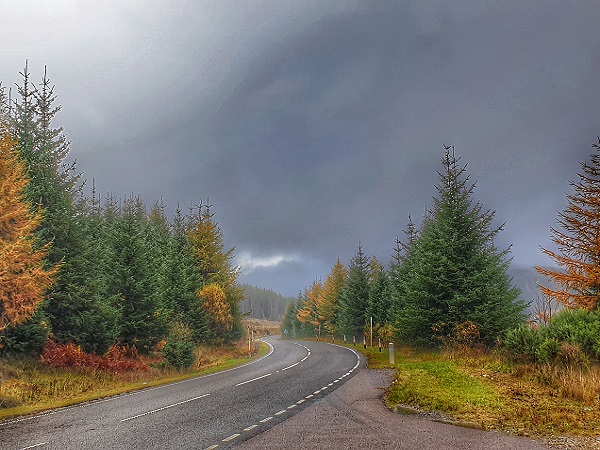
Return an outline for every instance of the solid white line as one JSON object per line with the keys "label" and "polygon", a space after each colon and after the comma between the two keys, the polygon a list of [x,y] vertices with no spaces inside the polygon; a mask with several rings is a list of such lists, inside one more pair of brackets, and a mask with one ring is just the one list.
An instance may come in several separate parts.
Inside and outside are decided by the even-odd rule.
{"label": "solid white line", "polygon": [[121,422],[124,422],[141,417],[161,411],[190,402],[211,395],[209,394],[206,394],[186,400],[170,405],[163,407],[134,416],[124,419],[121,420]]}
{"label": "solid white line", "polygon": [[239,383],[235,385],[236,387],[239,386],[264,378],[272,375],[272,373],[268,373],[268,374],[262,376],[249,380]]}
{"label": "solid white line", "polygon": [[242,430],[245,431],[249,431],[257,427],[259,425],[254,424]]}
{"label": "solid white line", "polygon": [[26,447],[25,447],[19,450],[25,450],[34,448],[42,446],[47,444],[50,442],[42,442],[44,443],[40,443]]}
{"label": "solid white line", "polygon": [[240,434],[234,434],[222,440],[222,442],[227,442],[231,441],[240,436]]}
{"label": "solid white line", "polygon": [[271,417],[268,417],[259,421],[260,423],[264,423],[269,421],[273,419],[273,416],[269,416]]}
{"label": "solid white line", "polygon": [[287,412],[287,410],[282,410],[280,411],[276,413],[275,412],[275,416],[277,416],[283,414]]}

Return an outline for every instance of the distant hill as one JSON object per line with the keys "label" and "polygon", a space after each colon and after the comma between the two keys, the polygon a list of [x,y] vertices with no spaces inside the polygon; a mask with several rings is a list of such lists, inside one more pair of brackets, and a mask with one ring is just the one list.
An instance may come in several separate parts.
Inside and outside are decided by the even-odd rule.
{"label": "distant hill", "polygon": [[[508,274],[513,277],[513,284],[520,288],[522,291],[520,298],[527,303],[531,302],[533,304],[536,298],[541,297],[541,293],[537,284],[548,286],[549,284],[547,278],[537,273],[533,266],[527,266],[511,265],[508,270]],[[531,307],[530,305],[529,311],[531,311]]]}
{"label": "distant hill", "polygon": [[249,313],[247,317],[258,319],[262,319],[274,321],[281,321],[285,312],[287,305],[296,299],[285,297],[273,291],[263,288],[244,284],[240,286],[244,289],[244,300],[240,302],[239,307],[242,314]]}

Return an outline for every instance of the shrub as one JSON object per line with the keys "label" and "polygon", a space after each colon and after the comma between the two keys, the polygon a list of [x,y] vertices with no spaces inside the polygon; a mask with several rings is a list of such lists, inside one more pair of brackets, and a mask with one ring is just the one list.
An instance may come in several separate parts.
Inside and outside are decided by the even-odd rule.
{"label": "shrub", "polygon": [[536,351],[536,357],[539,362],[544,363],[550,363],[554,361],[557,357],[561,349],[561,345],[557,339],[553,338],[546,338],[539,346]]}
{"label": "shrub", "polygon": [[161,352],[165,358],[167,364],[178,369],[187,369],[194,361],[194,344],[192,338],[192,333],[187,325],[179,322],[178,322],[173,325],[170,331],[165,344]]}
{"label": "shrub", "polygon": [[507,332],[504,340],[504,344],[513,359],[523,359],[531,361],[536,361],[537,352],[541,342],[540,334],[536,329],[532,329],[525,325],[522,325]]}

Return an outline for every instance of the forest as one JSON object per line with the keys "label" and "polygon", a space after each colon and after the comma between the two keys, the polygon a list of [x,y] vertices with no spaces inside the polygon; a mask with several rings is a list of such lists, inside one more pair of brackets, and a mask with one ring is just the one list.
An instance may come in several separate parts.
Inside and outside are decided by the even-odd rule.
{"label": "forest", "polygon": [[347,266],[338,259],[323,282],[319,277],[292,302],[274,293],[238,284],[239,268],[233,265],[233,248],[227,249],[212,206],[202,201],[187,210],[178,207],[172,217],[166,217],[165,205],[156,201],[150,206],[139,196],[99,195],[93,185],[86,190],[75,163],[68,160],[70,144],[63,129],[54,125],[61,107],[57,105],[53,86],[45,72],[40,83],[33,83],[26,64],[14,99],[0,85],[0,170],[3,178],[0,187],[0,353],[39,355],[49,345],[73,345],[91,355],[103,355],[117,348],[133,348],[143,354],[161,350],[165,355],[188,354],[198,344],[220,345],[233,343],[243,336],[242,316],[283,319],[282,331],[285,336],[328,336],[351,340],[372,336],[385,343],[393,341],[418,348],[437,348],[455,342],[488,349],[502,347],[514,356],[537,362],[563,361],[567,357],[596,362],[600,357],[600,316],[597,305],[600,280],[598,255],[600,174],[600,143],[595,145],[590,164],[584,162],[567,209],[559,215],[557,228],[552,228],[552,238],[559,252],[543,249],[557,269],[535,268],[549,281],[532,318],[525,313],[526,306],[508,273],[511,249],[497,249],[495,239],[504,226],[494,227],[495,213],[475,200],[475,186],[452,146],[446,146],[438,175],[437,194],[418,227],[409,216],[402,238],[397,236],[392,260],[388,263],[366,254],[361,244]]}
{"label": "forest", "polygon": [[233,248],[227,250],[211,205],[201,201],[187,210],[178,207],[173,217],[167,217],[163,203],[157,201],[150,206],[139,196],[131,194],[125,196],[99,195],[93,185],[85,190],[82,175],[68,158],[70,144],[63,129],[54,125],[61,108],[57,105],[53,86],[45,72],[40,83],[33,83],[26,64],[15,98],[9,98],[7,88],[0,86],[0,353],[4,355],[38,355],[48,348],[71,345],[90,355],[102,355],[116,349],[132,349],[143,354],[159,351],[176,364],[188,360],[195,345],[230,345],[243,335],[239,305],[244,293],[238,282],[239,269],[232,264]]}

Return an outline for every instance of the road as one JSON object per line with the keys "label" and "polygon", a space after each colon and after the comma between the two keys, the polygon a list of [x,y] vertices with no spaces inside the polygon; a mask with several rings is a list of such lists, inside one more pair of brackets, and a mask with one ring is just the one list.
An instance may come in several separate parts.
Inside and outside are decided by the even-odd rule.
{"label": "road", "polygon": [[271,349],[269,354],[257,361],[231,370],[71,407],[56,410],[30,417],[20,418],[0,423],[0,449],[37,449],[189,449],[230,448],[260,433],[295,414],[338,387],[355,374],[360,362],[360,356],[349,349],[320,342],[303,342],[281,341],[274,337],[265,339]]}

